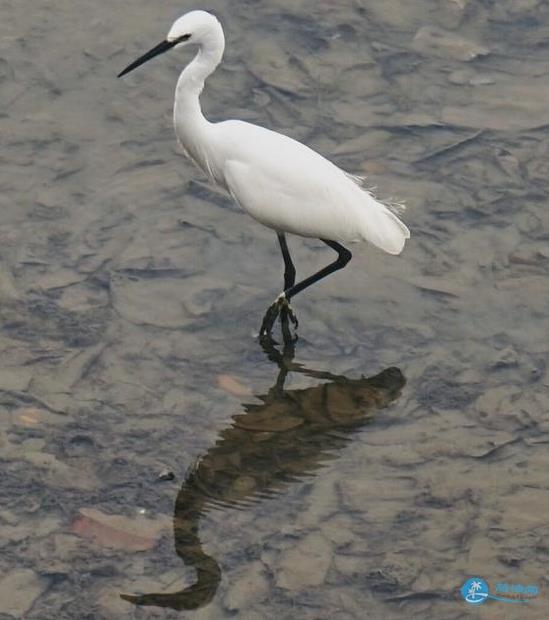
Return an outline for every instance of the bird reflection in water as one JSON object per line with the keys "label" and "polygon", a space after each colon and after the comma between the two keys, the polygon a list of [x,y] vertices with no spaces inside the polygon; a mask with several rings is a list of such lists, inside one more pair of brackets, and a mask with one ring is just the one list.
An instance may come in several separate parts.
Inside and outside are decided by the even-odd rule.
{"label": "bird reflection in water", "polygon": [[[233,416],[232,426],[221,431],[217,441],[187,474],[176,499],[173,523],[176,552],[186,565],[195,568],[198,577],[195,584],[176,593],[120,594],[123,599],[138,605],[160,606],[181,610],[198,609],[213,600],[221,578],[221,570],[217,561],[204,552],[199,534],[200,519],[212,508],[221,506],[241,508],[281,493],[289,485],[315,473],[352,439],[353,435],[373,418],[377,410],[385,407],[398,397],[406,380],[398,368],[391,367],[372,377],[356,379],[308,369],[294,362],[294,342],[287,342],[281,354],[268,339],[261,344],[270,359],[278,366],[279,372],[275,383],[266,394],[257,396],[261,403],[243,404],[244,413]],[[313,387],[298,389],[283,389],[289,371],[324,381]]]}

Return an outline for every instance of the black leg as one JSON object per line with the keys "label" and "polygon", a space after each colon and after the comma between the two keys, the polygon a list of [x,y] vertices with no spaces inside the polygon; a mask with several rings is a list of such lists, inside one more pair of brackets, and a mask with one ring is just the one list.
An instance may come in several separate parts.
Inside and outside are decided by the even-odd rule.
{"label": "black leg", "polygon": [[296,271],[290,255],[285,236],[282,232],[277,234],[284,262],[285,269],[284,274],[284,291],[291,287],[295,284]]}
{"label": "black leg", "polygon": [[[277,235],[284,262],[284,291],[294,286],[296,277],[296,270],[291,258],[284,233],[278,233]],[[290,320],[296,329],[298,325],[298,321],[292,309],[287,304],[280,307],[280,316],[283,339],[285,343],[293,342],[294,338],[291,333],[290,326]]]}
{"label": "black leg", "polygon": [[[338,253],[338,256],[336,260],[314,274],[303,280],[286,288],[276,301],[268,308],[263,320],[260,332],[260,337],[264,337],[269,336],[275,321],[279,314],[281,315],[284,339],[286,340],[288,330],[283,328],[288,325],[286,324],[289,317],[297,328],[297,320],[290,307],[289,302],[291,298],[308,287],[334,272],[343,268],[348,264],[352,257],[352,253],[339,243],[330,240],[322,239],[325,244]],[[283,241],[279,235],[279,240],[281,245],[286,267],[288,266],[284,252],[285,240],[282,235]]]}
{"label": "black leg", "polygon": [[339,243],[329,240],[322,239],[322,241],[332,249],[338,253],[338,257],[335,261],[319,271],[289,288],[284,291],[284,294],[287,300],[289,300],[298,293],[336,271],[342,269],[348,264],[352,257],[352,253]]}

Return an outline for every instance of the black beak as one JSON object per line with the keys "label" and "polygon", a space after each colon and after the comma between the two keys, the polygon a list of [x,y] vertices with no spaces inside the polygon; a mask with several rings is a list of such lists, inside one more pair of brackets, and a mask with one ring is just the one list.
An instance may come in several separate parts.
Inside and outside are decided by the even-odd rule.
{"label": "black beak", "polygon": [[177,44],[177,41],[172,41],[172,42],[165,40],[140,57],[125,68],[117,77],[119,78],[125,75],[154,57],[165,52],[169,50]]}

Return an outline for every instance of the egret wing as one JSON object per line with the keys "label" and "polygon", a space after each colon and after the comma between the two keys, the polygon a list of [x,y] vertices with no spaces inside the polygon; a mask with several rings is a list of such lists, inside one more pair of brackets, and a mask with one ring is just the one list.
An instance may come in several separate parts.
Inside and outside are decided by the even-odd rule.
{"label": "egret wing", "polygon": [[235,145],[227,150],[223,168],[227,188],[237,203],[258,221],[276,230],[305,236],[345,241],[366,240],[392,254],[399,254],[409,233],[405,225],[383,204],[376,200],[370,192],[361,187],[342,170],[310,148],[288,137],[254,125],[237,121],[229,121],[225,124],[225,144]]}

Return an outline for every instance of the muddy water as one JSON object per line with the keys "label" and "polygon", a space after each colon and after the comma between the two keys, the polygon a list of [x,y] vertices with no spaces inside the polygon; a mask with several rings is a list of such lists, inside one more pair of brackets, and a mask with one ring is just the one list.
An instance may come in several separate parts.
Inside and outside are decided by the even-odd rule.
{"label": "muddy water", "polygon": [[[483,577],[495,594],[497,584],[537,586],[541,593],[526,606],[490,601],[481,609],[485,618],[547,618],[549,382],[547,359],[549,116],[549,9],[540,1],[398,0],[210,2],[226,27],[228,47],[224,63],[208,83],[202,102],[211,119],[234,117],[257,122],[306,141],[350,171],[366,175],[381,195],[405,200],[412,237],[401,258],[357,246],[350,267],[295,300],[301,327],[295,348],[263,350],[254,338],[263,312],[281,286],[282,268],[275,238],[209,186],[176,150],[171,124],[173,85],[184,57],[167,55],[122,81],[113,76],[130,61],[159,41],[173,18],[192,6],[168,2],[4,1],[0,33],[1,129],[0,216],[1,414],[0,617],[95,619],[154,618],[462,618],[472,613],[458,592],[467,577]],[[312,240],[289,239],[300,276],[330,261],[331,252]]]}

